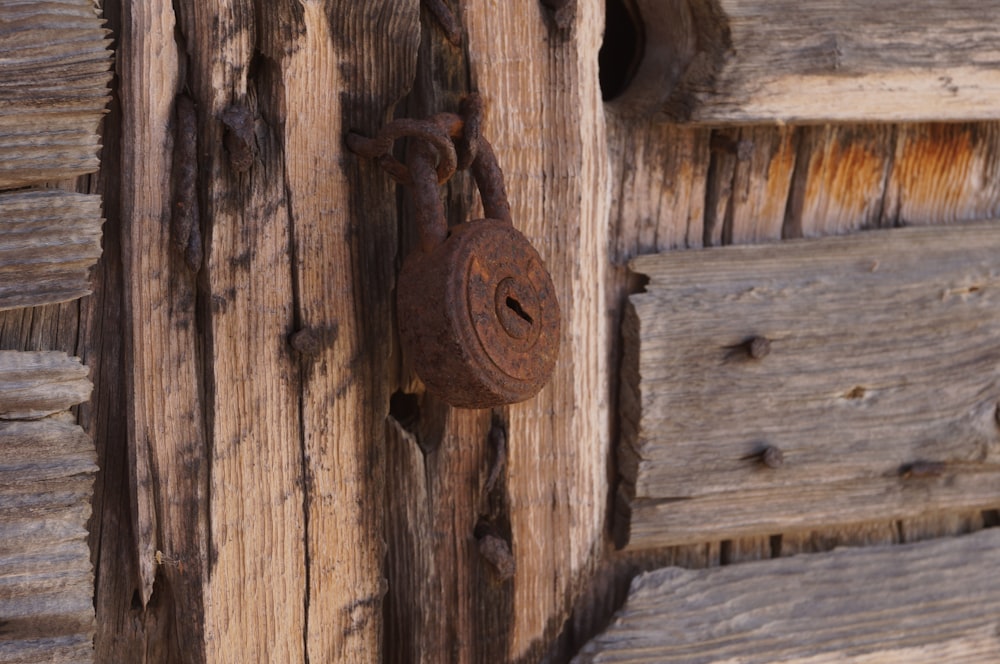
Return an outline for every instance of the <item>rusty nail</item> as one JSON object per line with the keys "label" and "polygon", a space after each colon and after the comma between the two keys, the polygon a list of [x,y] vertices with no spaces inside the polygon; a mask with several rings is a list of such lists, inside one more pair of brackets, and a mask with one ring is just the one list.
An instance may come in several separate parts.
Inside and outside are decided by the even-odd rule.
{"label": "rusty nail", "polygon": [[746,352],[750,358],[759,360],[765,357],[770,353],[771,347],[771,343],[769,339],[761,336],[754,336],[745,343]]}
{"label": "rusty nail", "polygon": [[292,348],[299,353],[305,356],[312,357],[319,355],[323,350],[331,345],[336,339],[338,330],[337,326],[333,325],[325,328],[316,328],[310,327],[301,329],[292,334],[289,338],[289,343]]}
{"label": "rusty nail", "polygon": [[457,47],[461,46],[462,39],[462,35],[460,26],[454,14],[448,6],[443,0],[421,0],[421,4],[430,12],[444,31],[448,41]]}
{"label": "rusty nail", "polygon": [[174,244],[183,257],[188,268],[193,272],[199,271],[203,258],[203,250],[200,232],[200,214],[198,199],[197,115],[194,100],[185,94],[179,94],[175,100],[175,137],[172,168],[173,206],[170,233]]}
{"label": "rusty nail", "polygon": [[761,452],[759,457],[762,464],[769,468],[774,469],[782,467],[784,463],[784,456],[782,450],[775,446],[768,446]]}
{"label": "rusty nail", "polygon": [[507,443],[507,438],[505,430],[502,423],[494,422],[490,430],[488,437],[489,442],[494,451],[495,457],[482,493],[488,496],[493,490],[506,463]]}
{"label": "rusty nail", "polygon": [[552,12],[552,17],[557,27],[561,30],[565,30],[570,27],[575,16],[576,0],[542,0],[542,4]]}
{"label": "rusty nail", "polygon": [[500,580],[507,580],[513,577],[515,572],[516,564],[509,545],[506,541],[493,535],[485,535],[479,542],[479,552],[496,570]]}
{"label": "rusty nail", "polygon": [[254,162],[256,147],[256,140],[254,130],[254,116],[246,106],[234,104],[229,107],[222,113],[221,120],[225,128],[224,137],[224,145],[228,153],[229,162],[234,171],[241,173],[248,171]]}

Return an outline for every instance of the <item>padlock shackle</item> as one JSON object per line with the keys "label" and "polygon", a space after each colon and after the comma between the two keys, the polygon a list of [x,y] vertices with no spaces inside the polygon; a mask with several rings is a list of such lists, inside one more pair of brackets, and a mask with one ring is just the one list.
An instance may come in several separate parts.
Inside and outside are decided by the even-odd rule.
{"label": "padlock shackle", "polygon": [[444,207],[441,197],[436,169],[437,153],[430,145],[423,141],[411,141],[408,149],[407,164],[412,180],[411,191],[414,209],[414,216],[420,238],[420,247],[423,252],[430,253],[437,247],[444,243],[448,230]]}
{"label": "padlock shackle", "polygon": [[479,190],[486,218],[498,220],[513,224],[503,178],[503,174],[491,145],[485,137],[479,136],[475,158],[470,167],[471,172]]}

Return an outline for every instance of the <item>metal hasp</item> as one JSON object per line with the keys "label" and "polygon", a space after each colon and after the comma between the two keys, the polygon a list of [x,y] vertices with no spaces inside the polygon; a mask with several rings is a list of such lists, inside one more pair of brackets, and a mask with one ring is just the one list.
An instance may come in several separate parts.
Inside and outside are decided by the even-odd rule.
{"label": "metal hasp", "polygon": [[[539,254],[512,223],[501,170],[490,143],[478,133],[482,106],[477,95],[464,99],[461,115],[442,113],[425,120],[402,119],[390,122],[374,140],[349,133],[348,146],[358,154],[379,159],[386,172],[411,190],[421,243],[405,259],[397,280],[397,316],[402,345],[413,359],[415,370],[429,391],[452,406],[463,408],[490,408],[522,401],[535,395],[549,380],[558,355],[561,316],[553,282]],[[439,188],[459,168],[469,168],[479,190],[486,217],[448,228]],[[403,136],[410,137],[405,167],[391,156],[392,143]]]}

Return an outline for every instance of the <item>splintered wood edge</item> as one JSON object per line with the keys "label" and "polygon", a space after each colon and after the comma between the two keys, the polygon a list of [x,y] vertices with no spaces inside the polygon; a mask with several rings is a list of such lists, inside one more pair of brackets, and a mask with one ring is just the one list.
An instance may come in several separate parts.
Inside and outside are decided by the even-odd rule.
{"label": "splintered wood edge", "polygon": [[102,227],[101,198],[98,194],[85,194],[53,189],[0,194],[0,310],[70,301],[90,293],[89,272],[100,256]]}
{"label": "splintered wood edge", "polygon": [[[799,502],[800,509],[795,509],[796,496],[747,489],[747,503],[737,502],[729,512],[742,514],[738,526],[725,519],[708,519],[705,515],[718,514],[740,496],[738,492],[700,496],[694,501],[672,501],[669,496],[679,495],[665,489],[661,494],[637,496],[636,483],[643,478],[648,482],[669,451],[663,447],[653,460],[643,455],[643,405],[640,354],[641,324],[635,302],[648,296],[639,294],[625,303],[622,328],[623,354],[620,406],[622,433],[617,451],[620,475],[613,532],[616,546],[637,549],[698,542],[755,534],[772,534],[812,529],[827,522],[846,523],[882,518],[904,518],[951,509],[988,509],[999,499],[990,474],[969,472],[957,479],[954,487],[936,490],[934,502],[906,501],[906,489],[896,477],[854,482],[841,487],[853,497],[848,511],[843,504],[823,509],[824,502],[812,495],[812,503]],[[904,257],[915,251],[949,252],[951,260],[964,254],[963,247],[988,247],[1000,242],[1000,225],[995,220],[944,227],[926,227],[871,231],[848,236],[795,240],[766,245],[734,246],[696,251],[639,256],[629,263],[632,270],[648,277],[647,293],[677,287],[692,270],[710,273],[709,279],[726,285],[737,266],[761,265],[772,271],[788,260],[799,266],[833,266],[837,263],[862,261],[877,266],[879,254],[890,251]],[[987,413],[992,423],[993,412]]]}
{"label": "splintered wood edge", "polygon": [[19,187],[52,180],[67,179],[96,171],[99,166],[100,139],[97,130],[110,98],[108,86],[112,77],[109,33],[92,0],[75,0],[74,2],[48,3],[0,4],[0,58],[5,63],[0,91],[0,189]]}
{"label": "splintered wood edge", "polygon": [[88,370],[79,359],[57,351],[26,352],[16,351],[0,351],[0,420],[27,419],[37,419],[66,409],[87,400],[93,386],[88,378]]}
{"label": "splintered wood edge", "polygon": [[638,0],[648,47],[631,87],[615,104],[642,114],[661,113],[677,121],[705,124],[950,121],[997,118],[1000,112],[995,100],[1000,89],[1000,76],[992,65],[998,53],[995,47],[1000,31],[992,18],[1000,7],[998,0],[988,0],[959,8],[943,0],[890,1],[868,6],[858,3],[814,2],[789,13],[787,4],[755,0],[699,0],[695,2]]}
{"label": "splintered wood edge", "polygon": [[85,529],[90,516],[94,477],[97,470],[96,451],[91,440],[79,425],[50,420],[5,422],[0,420],[0,577],[3,581],[3,644],[0,661],[88,661],[92,656],[92,644],[96,626],[93,603],[94,579]]}
{"label": "splintered wood edge", "polygon": [[847,549],[699,570],[664,568],[635,578],[626,603],[606,631],[587,644],[573,661],[578,664],[625,662],[813,662],[884,662],[997,661],[1000,657],[998,632],[1000,609],[1000,576],[994,573],[1000,562],[1000,529],[989,529],[972,535],[905,545]]}

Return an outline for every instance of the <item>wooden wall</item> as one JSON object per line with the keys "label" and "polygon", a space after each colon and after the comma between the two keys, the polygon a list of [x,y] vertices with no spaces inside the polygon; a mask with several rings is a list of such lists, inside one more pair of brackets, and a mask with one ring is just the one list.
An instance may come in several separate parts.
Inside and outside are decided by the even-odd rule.
{"label": "wooden wall", "polygon": [[[556,11],[537,1],[451,3],[463,32],[456,46],[418,1],[227,2],[107,0],[102,5],[118,52],[113,103],[104,123],[102,170],[83,185],[105,196],[104,254],[92,277],[94,295],[77,304],[0,313],[0,348],[74,349],[90,367],[96,392],[78,418],[98,444],[99,467],[90,537],[97,577],[97,661],[564,661],[605,623],[635,572],[670,564],[699,568],[854,544],[896,543],[973,531],[998,522],[997,511],[968,511],[750,536],[633,553],[617,553],[609,533],[614,511],[620,320],[624,296],[638,288],[626,264],[636,254],[995,217],[999,206],[1000,125],[992,122],[754,126],[681,125],[618,101],[601,102],[597,67],[604,3],[578,0]],[[412,239],[407,199],[377,167],[346,152],[341,138],[348,129],[371,135],[391,117],[456,109],[462,93],[479,91],[489,104],[484,125],[505,173],[514,219],[548,262],[563,308],[563,352],[552,383],[529,403],[483,412],[455,411],[423,392],[393,338],[394,274]],[[446,188],[450,222],[476,214],[471,182],[459,176]],[[289,339],[302,332],[318,342],[294,347]]]}

